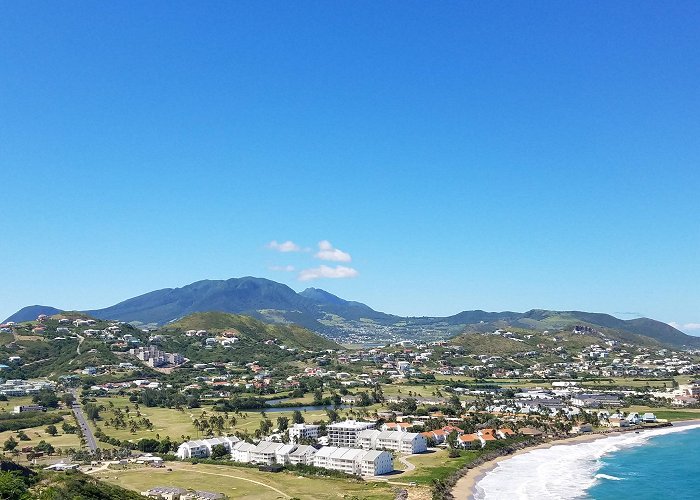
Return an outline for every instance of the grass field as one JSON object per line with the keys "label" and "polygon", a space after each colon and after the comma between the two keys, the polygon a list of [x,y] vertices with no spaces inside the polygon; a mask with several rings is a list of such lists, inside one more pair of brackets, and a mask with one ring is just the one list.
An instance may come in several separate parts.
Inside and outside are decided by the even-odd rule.
{"label": "grass field", "polygon": [[12,397],[8,398],[8,401],[0,401],[0,412],[6,411],[8,412],[12,412],[15,406],[29,405],[34,404],[31,396],[23,396],[21,397]]}
{"label": "grass field", "polygon": [[[157,433],[163,438],[169,435],[173,440],[180,439],[181,435],[186,435],[196,436],[196,430],[192,424],[191,411],[180,412],[174,409],[139,406],[139,411],[142,417],[148,418],[154,425],[152,431],[145,428],[138,429],[135,433],[131,433],[129,428],[121,428],[117,429],[110,425],[106,425],[114,415],[114,410],[119,407],[123,411],[128,406],[131,417],[136,417],[135,405],[125,397],[111,397],[107,398],[98,398],[96,404],[105,406],[105,410],[100,412],[100,419],[97,423],[107,435],[123,440],[138,440],[142,438],[154,438]],[[108,406],[110,401],[114,404],[114,409]]]}
{"label": "grass field", "polygon": [[417,467],[412,471],[401,474],[401,481],[414,481],[418,484],[427,485],[431,485],[434,479],[444,479],[454,472],[473,460],[479,455],[478,451],[465,450],[461,452],[461,456],[457,458],[449,458],[447,450],[441,450],[430,452],[416,456],[412,456],[407,460]]}
{"label": "grass field", "polygon": [[[143,438],[155,438],[157,433],[161,439],[168,435],[172,440],[180,440],[182,436],[193,438],[204,437],[197,430],[193,424],[194,419],[200,419],[204,412],[206,417],[213,415],[221,415],[208,407],[187,409],[183,412],[174,409],[139,406],[138,410],[142,417],[148,418],[154,425],[153,429],[149,430],[143,427],[132,433],[128,427],[116,429],[108,423],[114,416],[115,409],[119,408],[124,412],[125,407],[129,407],[129,414],[137,419],[135,405],[125,397],[98,398],[96,404],[105,406],[105,410],[100,412],[100,420],[96,423],[107,435],[123,440],[130,440],[137,441]],[[236,431],[245,431],[252,433],[258,428],[263,417],[261,411],[251,410],[245,410],[238,414],[229,414],[237,419],[235,426],[224,429],[224,434],[232,434]],[[328,418],[324,410],[302,411],[306,423]],[[294,410],[274,412],[268,410],[265,415],[276,426],[277,417],[285,416],[291,421]],[[348,411],[338,411],[344,417]],[[109,406],[110,400],[114,407]]]}
{"label": "grass field", "polygon": [[678,421],[696,419],[700,419],[700,409],[668,409],[654,408],[643,406],[631,406],[633,407],[624,408],[623,411],[628,412],[635,412],[642,413],[649,412],[654,413],[657,418],[672,421]]}
{"label": "grass field", "polygon": [[[30,439],[30,441],[20,441],[17,437],[17,431],[6,431],[0,433],[0,445],[13,436],[18,442],[17,450],[29,446],[36,446],[42,439],[55,447],[56,451],[71,448],[80,449],[80,440],[77,434],[64,434],[61,428],[62,423],[54,424],[58,430],[58,434],[54,437],[45,432],[46,426],[41,426],[24,429],[24,431]],[[75,426],[75,420],[69,416],[64,416],[64,420],[70,424]],[[18,458],[12,458],[21,462],[26,462],[25,454],[21,454]],[[4,452],[9,458],[10,452]],[[55,459],[49,459],[50,462],[55,462]]]}
{"label": "grass field", "polygon": [[403,397],[409,397],[409,392],[420,397],[431,397],[435,391],[438,391],[441,387],[441,385],[406,384],[383,384],[381,387],[385,397],[390,397],[399,395]]}
{"label": "grass field", "polygon": [[250,468],[182,463],[167,463],[172,470],[145,467],[121,471],[107,471],[95,473],[96,477],[125,488],[140,492],[156,486],[172,486],[224,493],[231,498],[246,500],[259,500],[293,498],[326,500],[327,499],[342,499],[389,500],[395,497],[392,492],[394,487],[382,482],[362,482],[337,479],[315,478],[311,479],[284,472],[280,473],[266,473]]}

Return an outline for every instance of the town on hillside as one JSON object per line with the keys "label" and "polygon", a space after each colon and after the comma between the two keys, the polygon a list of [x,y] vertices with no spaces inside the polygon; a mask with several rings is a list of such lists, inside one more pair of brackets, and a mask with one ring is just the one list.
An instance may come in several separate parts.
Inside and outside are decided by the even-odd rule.
{"label": "town on hillside", "polygon": [[465,333],[443,340],[395,339],[382,345],[343,344],[293,325],[272,325],[241,315],[199,313],[158,328],[98,319],[80,313],[63,313],[0,325],[0,441],[5,459],[45,474],[82,474],[154,499],[229,499],[244,493],[263,498],[272,493],[301,498],[331,498],[340,489],[359,498],[439,498],[469,465],[536,444],[587,434],[640,431],[700,416],[700,351],[669,346],[659,342],[631,343],[582,323],[566,330],[504,329]]}

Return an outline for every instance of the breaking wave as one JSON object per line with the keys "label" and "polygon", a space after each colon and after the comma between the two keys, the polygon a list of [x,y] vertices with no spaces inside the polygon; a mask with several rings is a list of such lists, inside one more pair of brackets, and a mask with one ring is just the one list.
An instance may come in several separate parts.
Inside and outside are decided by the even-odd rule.
{"label": "breaking wave", "polygon": [[605,455],[624,449],[642,445],[652,437],[700,428],[700,423],[645,431],[638,433],[628,433],[575,444],[556,444],[550,448],[536,449],[499,462],[493,470],[489,472],[475,485],[473,493],[475,499],[482,500],[535,500],[583,499],[588,498],[586,491],[600,480],[618,480],[622,478],[598,473],[602,465],[601,458]]}

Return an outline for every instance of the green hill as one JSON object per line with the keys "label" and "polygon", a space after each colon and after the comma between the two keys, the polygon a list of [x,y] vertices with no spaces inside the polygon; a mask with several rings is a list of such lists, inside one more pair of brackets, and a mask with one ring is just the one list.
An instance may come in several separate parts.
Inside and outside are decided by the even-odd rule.
{"label": "green hill", "polygon": [[233,331],[238,332],[236,336],[242,340],[261,342],[272,340],[291,348],[314,350],[331,349],[341,348],[338,344],[307,329],[294,325],[268,324],[251,317],[220,312],[206,312],[204,313],[196,313],[169,324],[162,329],[163,332],[173,331],[204,330],[215,334],[225,331]]}

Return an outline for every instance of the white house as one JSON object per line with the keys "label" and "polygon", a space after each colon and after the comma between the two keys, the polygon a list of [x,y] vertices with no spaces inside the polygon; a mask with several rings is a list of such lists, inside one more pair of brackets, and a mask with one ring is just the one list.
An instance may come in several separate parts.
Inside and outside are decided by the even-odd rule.
{"label": "white house", "polygon": [[357,435],[364,430],[373,428],[374,424],[370,422],[366,422],[351,420],[345,420],[345,421],[334,423],[327,426],[329,442],[330,446],[347,447],[354,447],[357,443]]}
{"label": "white house", "polygon": [[217,445],[223,445],[227,452],[231,452],[232,447],[240,440],[233,436],[231,437],[221,437],[199,440],[194,440],[183,443],[179,446],[176,454],[178,458],[182,460],[192,458],[205,458],[211,456],[213,447]]}
{"label": "white house", "polygon": [[318,451],[315,448],[309,445],[300,445],[293,451],[288,455],[290,464],[296,465],[300,464],[305,465],[314,465],[314,457]]}
{"label": "white house", "polygon": [[250,461],[250,451],[255,448],[255,445],[244,441],[240,441],[234,445],[231,451],[231,459],[237,462],[246,463]]}
{"label": "white house", "polygon": [[297,444],[285,444],[281,447],[275,451],[275,459],[276,463],[285,465],[290,463],[290,459],[289,455],[297,448]]}
{"label": "white house", "polygon": [[277,457],[277,450],[286,445],[279,443],[267,441],[261,441],[260,443],[249,451],[249,458],[250,462],[267,465],[270,465],[276,463]]}
{"label": "white house", "polygon": [[393,464],[391,456],[388,452],[384,451],[372,450],[368,451],[355,448],[337,447],[322,447],[314,456],[314,466],[341,471],[349,474],[353,474],[365,476],[374,476],[388,473],[393,470]]}
{"label": "white house", "polygon": [[288,432],[290,440],[290,442],[298,442],[302,439],[311,439],[315,440],[318,438],[319,430],[320,426],[311,424],[299,423],[301,424],[294,424],[292,427],[288,428]]}
{"label": "white house", "polygon": [[358,447],[369,450],[383,449],[395,451],[408,454],[421,453],[427,451],[427,440],[425,436],[417,433],[411,433],[400,431],[381,431],[369,429],[359,432],[356,443]]}
{"label": "white house", "polygon": [[367,451],[355,448],[344,448],[337,448],[330,456],[329,467],[327,468],[344,472],[348,474],[360,474],[360,458],[365,455]]}
{"label": "white house", "polygon": [[654,423],[658,420],[654,413],[652,413],[646,412],[641,418],[642,422],[647,423]]}
{"label": "white house", "polygon": [[391,455],[385,451],[372,450],[366,453],[360,460],[360,475],[365,476],[376,476],[391,473],[393,470],[393,464]]}

